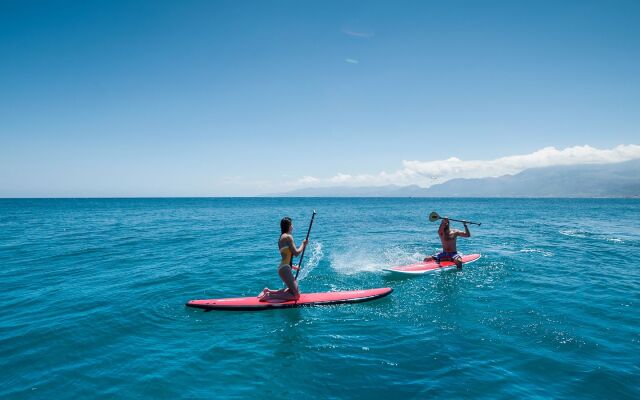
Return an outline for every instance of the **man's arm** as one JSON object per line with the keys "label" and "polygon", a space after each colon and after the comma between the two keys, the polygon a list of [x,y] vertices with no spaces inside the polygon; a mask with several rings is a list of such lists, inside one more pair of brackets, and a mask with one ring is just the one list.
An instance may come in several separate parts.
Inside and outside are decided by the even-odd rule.
{"label": "man's arm", "polygon": [[447,218],[443,218],[441,221],[438,232],[441,237],[444,235],[444,230],[446,225],[448,221],[448,219]]}
{"label": "man's arm", "polygon": [[467,225],[468,224],[464,224],[465,230],[464,232],[460,231],[456,231],[456,236],[463,237],[467,238],[471,236],[470,230],[469,229]]}

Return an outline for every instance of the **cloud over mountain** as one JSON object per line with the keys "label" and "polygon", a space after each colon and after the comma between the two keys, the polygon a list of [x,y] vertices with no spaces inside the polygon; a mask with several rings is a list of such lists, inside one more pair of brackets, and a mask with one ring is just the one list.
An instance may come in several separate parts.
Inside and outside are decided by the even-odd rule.
{"label": "cloud over mountain", "polygon": [[603,164],[616,163],[640,158],[640,145],[630,144],[620,145],[610,149],[600,149],[587,145],[570,147],[563,149],[558,149],[554,147],[546,147],[529,154],[507,156],[489,160],[464,160],[454,157],[442,160],[423,161],[415,160],[406,160],[402,162],[403,168],[392,172],[382,171],[376,174],[358,174],[354,175],[340,172],[329,178],[305,177],[297,182],[301,187],[311,183],[315,186],[331,186],[335,185],[356,186],[379,186],[392,184],[403,185],[418,185],[427,187],[453,179],[460,178],[480,178],[495,177],[518,173],[527,169],[557,166],[563,166],[589,164]]}

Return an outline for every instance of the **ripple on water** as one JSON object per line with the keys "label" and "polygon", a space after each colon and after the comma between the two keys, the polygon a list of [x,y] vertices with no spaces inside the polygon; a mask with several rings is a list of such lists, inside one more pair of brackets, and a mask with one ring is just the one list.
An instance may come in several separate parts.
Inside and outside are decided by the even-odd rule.
{"label": "ripple on water", "polygon": [[[0,397],[154,397],[251,398],[261,396],[336,398],[517,397],[639,397],[637,362],[640,272],[631,258],[640,246],[640,229],[601,220],[603,209],[620,221],[636,219],[640,205],[637,201],[489,199],[169,199],[0,201],[0,278],[4,284],[0,296],[0,355],[4,373]],[[285,214],[306,222],[311,208],[319,209],[300,285],[307,292],[392,286],[395,293],[378,301],[359,304],[246,313],[207,313],[183,306],[188,299],[255,295],[262,287],[282,285],[276,273],[278,220]],[[473,238],[458,242],[462,253],[483,253],[483,258],[459,271],[447,271],[406,279],[392,278],[381,273],[381,268],[414,262],[439,248],[435,227],[424,222],[425,213],[434,209],[481,218],[487,224],[473,230]],[[499,223],[491,224],[489,211],[499,207],[503,216]]]}

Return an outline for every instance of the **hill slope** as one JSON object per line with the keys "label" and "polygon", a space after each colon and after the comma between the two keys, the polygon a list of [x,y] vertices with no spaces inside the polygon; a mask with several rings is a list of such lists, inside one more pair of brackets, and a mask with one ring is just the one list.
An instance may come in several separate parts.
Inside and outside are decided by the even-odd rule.
{"label": "hill slope", "polygon": [[455,179],[423,189],[416,185],[404,186],[392,185],[373,187],[333,187],[305,188],[277,195],[275,196],[300,197],[640,197],[640,159],[613,164],[591,164],[528,169],[517,174],[492,178],[470,179]]}

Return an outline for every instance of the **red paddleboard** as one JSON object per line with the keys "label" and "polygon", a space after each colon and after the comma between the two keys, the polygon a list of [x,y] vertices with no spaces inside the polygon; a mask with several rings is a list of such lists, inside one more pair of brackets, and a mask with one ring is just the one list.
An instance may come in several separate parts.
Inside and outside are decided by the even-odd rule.
{"label": "red paddleboard", "polygon": [[211,310],[253,311],[277,308],[289,308],[307,306],[363,302],[378,299],[388,295],[394,290],[391,288],[378,288],[374,289],[315,293],[302,293],[297,301],[269,300],[262,302],[256,297],[231,298],[221,299],[193,300],[187,302],[186,306]]}
{"label": "red paddleboard", "polygon": [[[450,269],[456,267],[455,263],[451,261],[443,261],[439,264],[434,261],[430,261],[428,262],[421,262],[405,266],[392,267],[383,269],[385,271],[400,274],[411,275],[422,274],[435,271]],[[473,262],[479,259],[481,256],[480,254],[462,255],[462,261],[464,264]]]}

